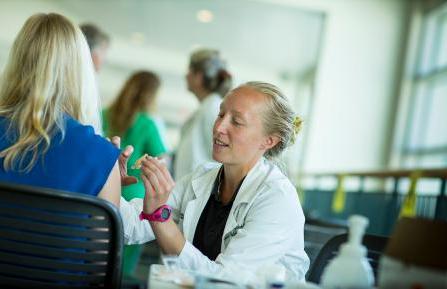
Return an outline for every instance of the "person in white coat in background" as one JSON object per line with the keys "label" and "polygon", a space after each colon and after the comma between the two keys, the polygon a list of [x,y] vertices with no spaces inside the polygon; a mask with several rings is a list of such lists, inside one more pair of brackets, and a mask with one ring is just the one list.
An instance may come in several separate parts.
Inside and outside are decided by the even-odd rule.
{"label": "person in white coat in background", "polygon": [[212,128],[219,109],[222,98],[231,88],[232,79],[226,68],[226,64],[217,50],[207,49],[201,49],[191,53],[188,72],[186,78],[188,90],[194,94],[200,103],[199,107],[184,124],[181,130],[181,134],[175,157],[174,166],[174,176],[176,180],[190,173],[202,163],[213,161],[212,156]]}
{"label": "person in white coat in background", "polygon": [[[155,158],[146,158],[142,163],[141,171],[146,190],[145,201],[135,199],[129,203],[123,202],[120,208],[122,215],[134,226],[124,228],[126,243],[142,243],[156,238],[163,254],[178,255],[178,267],[195,271],[202,274],[226,278],[241,282],[250,283],[257,270],[266,265],[273,264],[284,269],[288,281],[303,281],[309,265],[309,260],[304,250],[304,217],[295,187],[271,160],[293,142],[301,124],[300,118],[295,116],[285,96],[273,85],[260,82],[248,82],[231,91],[223,100],[213,130],[213,157],[216,162],[203,165],[175,185],[164,164]],[[136,211],[142,211],[139,217]]]}

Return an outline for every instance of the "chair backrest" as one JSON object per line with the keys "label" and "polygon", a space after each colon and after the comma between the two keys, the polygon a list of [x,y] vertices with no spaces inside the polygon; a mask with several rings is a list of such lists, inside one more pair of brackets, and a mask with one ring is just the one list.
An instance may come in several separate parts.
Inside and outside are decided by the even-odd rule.
{"label": "chair backrest", "polygon": [[333,237],[337,235],[345,233],[348,231],[348,227],[346,223],[343,224],[337,221],[329,220],[330,221],[318,219],[306,216],[306,221],[304,227],[304,232],[305,250],[310,260],[310,262],[312,265],[324,245]]}
{"label": "chair backrest", "polygon": [[[342,234],[333,237],[324,245],[314,262],[311,266],[307,274],[307,281],[319,284],[324,269],[329,262],[331,260],[336,256],[339,250],[340,245],[346,242],[348,238],[348,234]],[[388,237],[375,235],[365,234],[362,241],[363,245],[367,248],[367,257],[370,264],[374,272],[375,280],[377,280],[377,275],[378,265],[379,259],[383,252],[388,241]]]}
{"label": "chair backrest", "polygon": [[6,184],[0,184],[0,288],[119,288],[121,284],[121,276],[123,241],[123,232],[122,223],[118,210],[110,203],[92,196],[58,191]]}

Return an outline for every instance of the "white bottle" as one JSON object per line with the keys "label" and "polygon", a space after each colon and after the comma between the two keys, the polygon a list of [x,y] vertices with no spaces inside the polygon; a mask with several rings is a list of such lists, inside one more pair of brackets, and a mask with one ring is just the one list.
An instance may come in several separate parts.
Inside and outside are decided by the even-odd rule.
{"label": "white bottle", "polygon": [[285,287],[286,275],[286,271],[284,267],[280,265],[276,264],[266,264],[257,269],[257,279],[262,283],[255,287],[270,289],[277,289]]}
{"label": "white bottle", "polygon": [[348,219],[349,227],[349,237],[348,242],[341,245],[339,253],[327,266],[324,271],[322,276],[321,283],[322,287],[326,289],[340,289],[357,288],[355,289],[371,288],[374,283],[374,277],[372,269],[366,258],[367,249],[362,244],[363,235],[368,224],[368,219],[362,216],[354,215]]}

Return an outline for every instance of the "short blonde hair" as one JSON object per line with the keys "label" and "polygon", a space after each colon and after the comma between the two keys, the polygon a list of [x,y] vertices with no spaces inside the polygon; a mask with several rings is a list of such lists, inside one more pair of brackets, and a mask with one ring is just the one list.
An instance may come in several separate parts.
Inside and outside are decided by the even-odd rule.
{"label": "short blonde hair", "polygon": [[294,143],[302,124],[302,119],[296,116],[286,96],[274,85],[268,83],[252,81],[246,83],[240,86],[249,87],[263,94],[267,97],[267,107],[262,116],[263,120],[264,132],[268,135],[275,135],[279,137],[279,143],[265,153],[266,158],[272,158],[279,155],[290,145]]}
{"label": "short blonde hair", "polygon": [[8,136],[14,136],[12,145],[0,152],[0,157],[4,158],[4,170],[15,169],[22,171],[30,171],[39,156],[47,151],[50,145],[51,137],[55,132],[60,131],[64,134],[63,114],[67,114],[84,124],[92,125],[99,133],[101,126],[99,111],[99,100],[95,82],[94,72],[89,50],[85,39],[80,29],[63,16],[55,13],[33,15],[27,20],[14,41],[0,87],[0,115],[9,120]]}

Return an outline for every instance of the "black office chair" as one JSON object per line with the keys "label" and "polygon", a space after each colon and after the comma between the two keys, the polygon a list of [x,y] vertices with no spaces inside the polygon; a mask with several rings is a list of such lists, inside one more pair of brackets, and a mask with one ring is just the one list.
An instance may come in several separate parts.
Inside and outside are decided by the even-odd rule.
{"label": "black office chair", "polygon": [[95,197],[79,194],[68,193],[52,190],[5,184],[0,184],[0,288],[120,288],[121,284],[122,253],[123,245],[123,232],[122,223],[118,210],[110,203]]}
{"label": "black office chair", "polygon": [[310,260],[310,264],[314,264],[313,263],[324,245],[333,237],[348,232],[348,227],[345,221],[344,223],[337,220],[328,220],[318,219],[306,216],[306,219],[304,227],[304,232],[305,250]]}
{"label": "black office chair", "polygon": [[[332,237],[322,248],[314,262],[311,266],[307,274],[306,279],[311,282],[319,284],[324,269],[330,261],[335,257],[339,250],[340,245],[346,242],[348,238],[348,234],[343,234]],[[367,248],[367,257],[370,264],[373,270],[374,276],[377,281],[377,271],[378,267],[379,259],[383,252],[388,241],[388,237],[375,235],[365,234],[362,241],[363,245]]]}

